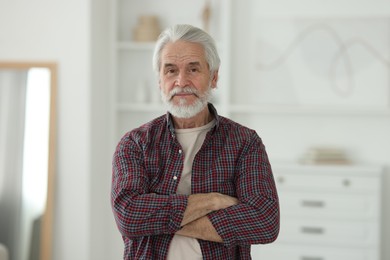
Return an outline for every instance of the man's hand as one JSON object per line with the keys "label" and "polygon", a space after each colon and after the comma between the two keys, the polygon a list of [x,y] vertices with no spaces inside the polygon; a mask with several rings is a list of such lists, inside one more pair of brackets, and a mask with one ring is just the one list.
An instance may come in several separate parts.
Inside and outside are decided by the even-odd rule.
{"label": "man's hand", "polygon": [[188,204],[184,214],[181,226],[183,226],[210,213],[210,212],[222,209],[238,204],[239,202],[237,198],[226,195],[219,193],[206,193],[202,194],[194,194],[189,196],[188,200]]}
{"label": "man's hand", "polygon": [[184,215],[181,225],[182,229],[176,232],[177,235],[192,237],[215,242],[223,242],[222,238],[219,235],[206,215],[210,212],[227,208],[234,205],[237,205],[239,202],[237,198],[226,195],[219,193],[207,193],[205,194],[194,194],[189,196],[188,200],[188,204],[186,209]]}
{"label": "man's hand", "polygon": [[219,235],[206,215],[203,217],[198,219],[184,226],[178,231],[175,233],[178,235],[195,238],[214,242],[222,243],[223,241],[222,237]]}

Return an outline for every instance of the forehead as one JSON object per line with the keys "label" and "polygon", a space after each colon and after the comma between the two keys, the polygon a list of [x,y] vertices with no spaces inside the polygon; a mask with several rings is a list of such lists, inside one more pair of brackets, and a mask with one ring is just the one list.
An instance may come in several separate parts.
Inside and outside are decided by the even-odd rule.
{"label": "forehead", "polygon": [[171,42],[165,45],[164,49],[162,50],[161,57],[162,64],[168,64],[166,63],[175,64],[180,64],[182,63],[187,64],[193,62],[206,63],[204,47],[198,43],[194,43],[183,41],[177,41],[175,42]]}

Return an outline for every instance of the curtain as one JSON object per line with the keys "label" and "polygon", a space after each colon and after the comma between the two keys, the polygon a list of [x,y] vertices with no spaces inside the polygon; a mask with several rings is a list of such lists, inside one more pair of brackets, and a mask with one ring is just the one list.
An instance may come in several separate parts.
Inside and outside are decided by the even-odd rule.
{"label": "curtain", "polygon": [[0,243],[4,244],[8,249],[10,256],[10,260],[14,260],[19,259],[18,241],[20,241],[20,214],[22,206],[22,188],[23,144],[24,128],[27,70],[1,70],[0,73]]}

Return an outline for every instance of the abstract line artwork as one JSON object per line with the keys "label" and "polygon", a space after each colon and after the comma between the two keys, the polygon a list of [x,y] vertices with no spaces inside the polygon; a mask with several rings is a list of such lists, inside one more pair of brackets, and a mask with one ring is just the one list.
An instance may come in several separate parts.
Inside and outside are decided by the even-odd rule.
{"label": "abstract line artwork", "polygon": [[253,64],[251,74],[256,88],[260,91],[261,97],[255,102],[265,104],[271,104],[303,106],[314,106],[348,108],[389,109],[390,97],[390,19],[386,17],[382,18],[374,17],[350,17],[342,18],[338,17],[316,18],[269,18],[259,17],[254,19],[253,31],[251,64]]}

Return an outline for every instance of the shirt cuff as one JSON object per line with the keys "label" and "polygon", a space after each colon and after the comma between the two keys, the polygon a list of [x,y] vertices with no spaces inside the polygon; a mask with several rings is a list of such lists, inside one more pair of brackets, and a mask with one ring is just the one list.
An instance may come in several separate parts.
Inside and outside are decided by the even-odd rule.
{"label": "shirt cuff", "polygon": [[170,220],[168,225],[168,229],[170,233],[174,233],[179,230],[181,229],[181,224],[184,214],[184,212],[187,206],[188,200],[188,196],[184,195],[172,195],[170,198]]}
{"label": "shirt cuff", "polygon": [[229,247],[233,246],[235,242],[235,237],[236,237],[233,226],[229,220],[229,216],[225,210],[219,210],[211,213],[207,215],[213,226],[216,230],[223,240],[223,242],[224,246]]}

